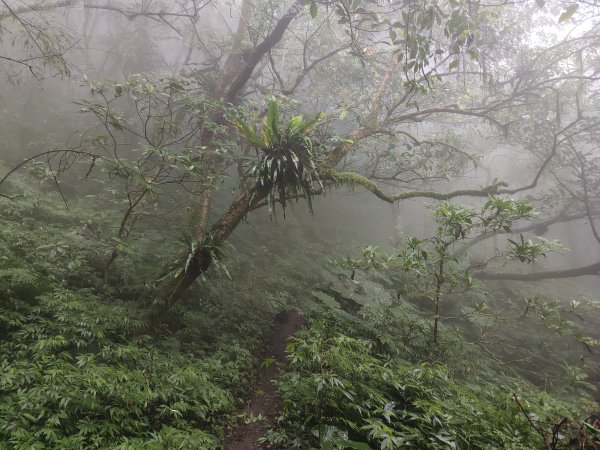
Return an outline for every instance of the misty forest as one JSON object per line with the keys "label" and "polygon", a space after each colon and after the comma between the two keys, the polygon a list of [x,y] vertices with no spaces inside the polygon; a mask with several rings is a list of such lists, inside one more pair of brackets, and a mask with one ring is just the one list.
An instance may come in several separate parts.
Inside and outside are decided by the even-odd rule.
{"label": "misty forest", "polygon": [[600,450],[600,1],[581,0],[0,0],[0,449],[429,449]]}

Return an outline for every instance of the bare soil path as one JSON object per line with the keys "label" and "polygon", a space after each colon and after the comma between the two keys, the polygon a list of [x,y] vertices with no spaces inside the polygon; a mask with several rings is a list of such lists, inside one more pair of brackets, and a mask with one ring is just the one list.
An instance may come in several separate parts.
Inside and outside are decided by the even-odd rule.
{"label": "bare soil path", "polygon": [[[274,382],[278,376],[277,363],[285,361],[285,350],[288,339],[302,327],[302,317],[296,311],[284,312],[280,317],[273,334],[270,349],[265,353],[264,358],[272,357],[276,362],[262,368],[259,377],[253,387],[253,395],[244,408],[244,413],[250,413],[256,417],[260,415],[269,420],[278,415],[279,409],[279,403]],[[257,421],[241,425],[231,431],[224,444],[225,450],[259,450],[263,448],[257,441],[266,434],[267,428],[263,423]]]}

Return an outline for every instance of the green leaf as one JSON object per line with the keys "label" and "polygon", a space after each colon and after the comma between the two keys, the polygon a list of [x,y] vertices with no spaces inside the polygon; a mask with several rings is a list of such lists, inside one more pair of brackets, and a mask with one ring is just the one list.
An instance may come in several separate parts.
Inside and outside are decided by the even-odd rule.
{"label": "green leaf", "polygon": [[579,5],[577,4],[573,4],[569,6],[568,6],[559,18],[558,22],[561,23],[567,21],[572,18],[572,17],[575,13],[577,10]]}
{"label": "green leaf", "polygon": [[316,17],[317,13],[317,5],[315,1],[312,1],[310,7],[310,14],[313,19]]}
{"label": "green leaf", "polygon": [[450,70],[459,66],[460,62],[459,60],[455,60],[453,61],[449,64],[449,68]]}
{"label": "green leaf", "polygon": [[272,357],[264,359],[260,367],[267,368],[274,364],[277,361],[273,358]]}
{"label": "green leaf", "polygon": [[361,442],[354,441],[348,440],[336,440],[334,444],[343,445],[343,448],[347,449],[360,450],[371,450],[372,447],[365,443]]}
{"label": "green leaf", "polygon": [[278,105],[276,100],[272,100],[269,104],[269,108],[267,117],[268,119],[268,126],[270,127],[271,135],[276,137],[279,133],[279,112]]}
{"label": "green leaf", "polygon": [[292,117],[288,123],[288,134],[293,134],[298,132],[303,122],[303,116],[301,115],[297,115]]}

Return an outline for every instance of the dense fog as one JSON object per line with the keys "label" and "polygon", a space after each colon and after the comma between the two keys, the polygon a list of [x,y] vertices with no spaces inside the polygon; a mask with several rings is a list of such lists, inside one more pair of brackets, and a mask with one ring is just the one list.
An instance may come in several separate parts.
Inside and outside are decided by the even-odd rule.
{"label": "dense fog", "polygon": [[598,405],[600,322],[600,5],[594,0],[0,0],[0,360],[0,448],[355,448],[497,448],[600,449]]}

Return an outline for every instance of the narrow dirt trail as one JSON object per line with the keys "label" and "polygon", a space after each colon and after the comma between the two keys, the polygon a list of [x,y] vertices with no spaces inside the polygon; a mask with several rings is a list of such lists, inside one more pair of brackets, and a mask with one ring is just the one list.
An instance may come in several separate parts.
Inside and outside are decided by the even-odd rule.
{"label": "narrow dirt trail", "polygon": [[[297,312],[289,311],[281,316],[273,334],[270,349],[265,353],[265,357],[273,357],[276,362],[263,369],[253,387],[253,393],[244,410],[245,413],[250,413],[255,417],[260,415],[270,420],[278,414],[279,408],[276,388],[273,382],[278,376],[277,363],[285,360],[285,349],[288,338],[298,331],[302,325],[302,317]],[[241,425],[231,431],[224,444],[225,450],[259,450],[264,448],[256,441],[265,435],[267,429],[263,423],[257,422]]]}

